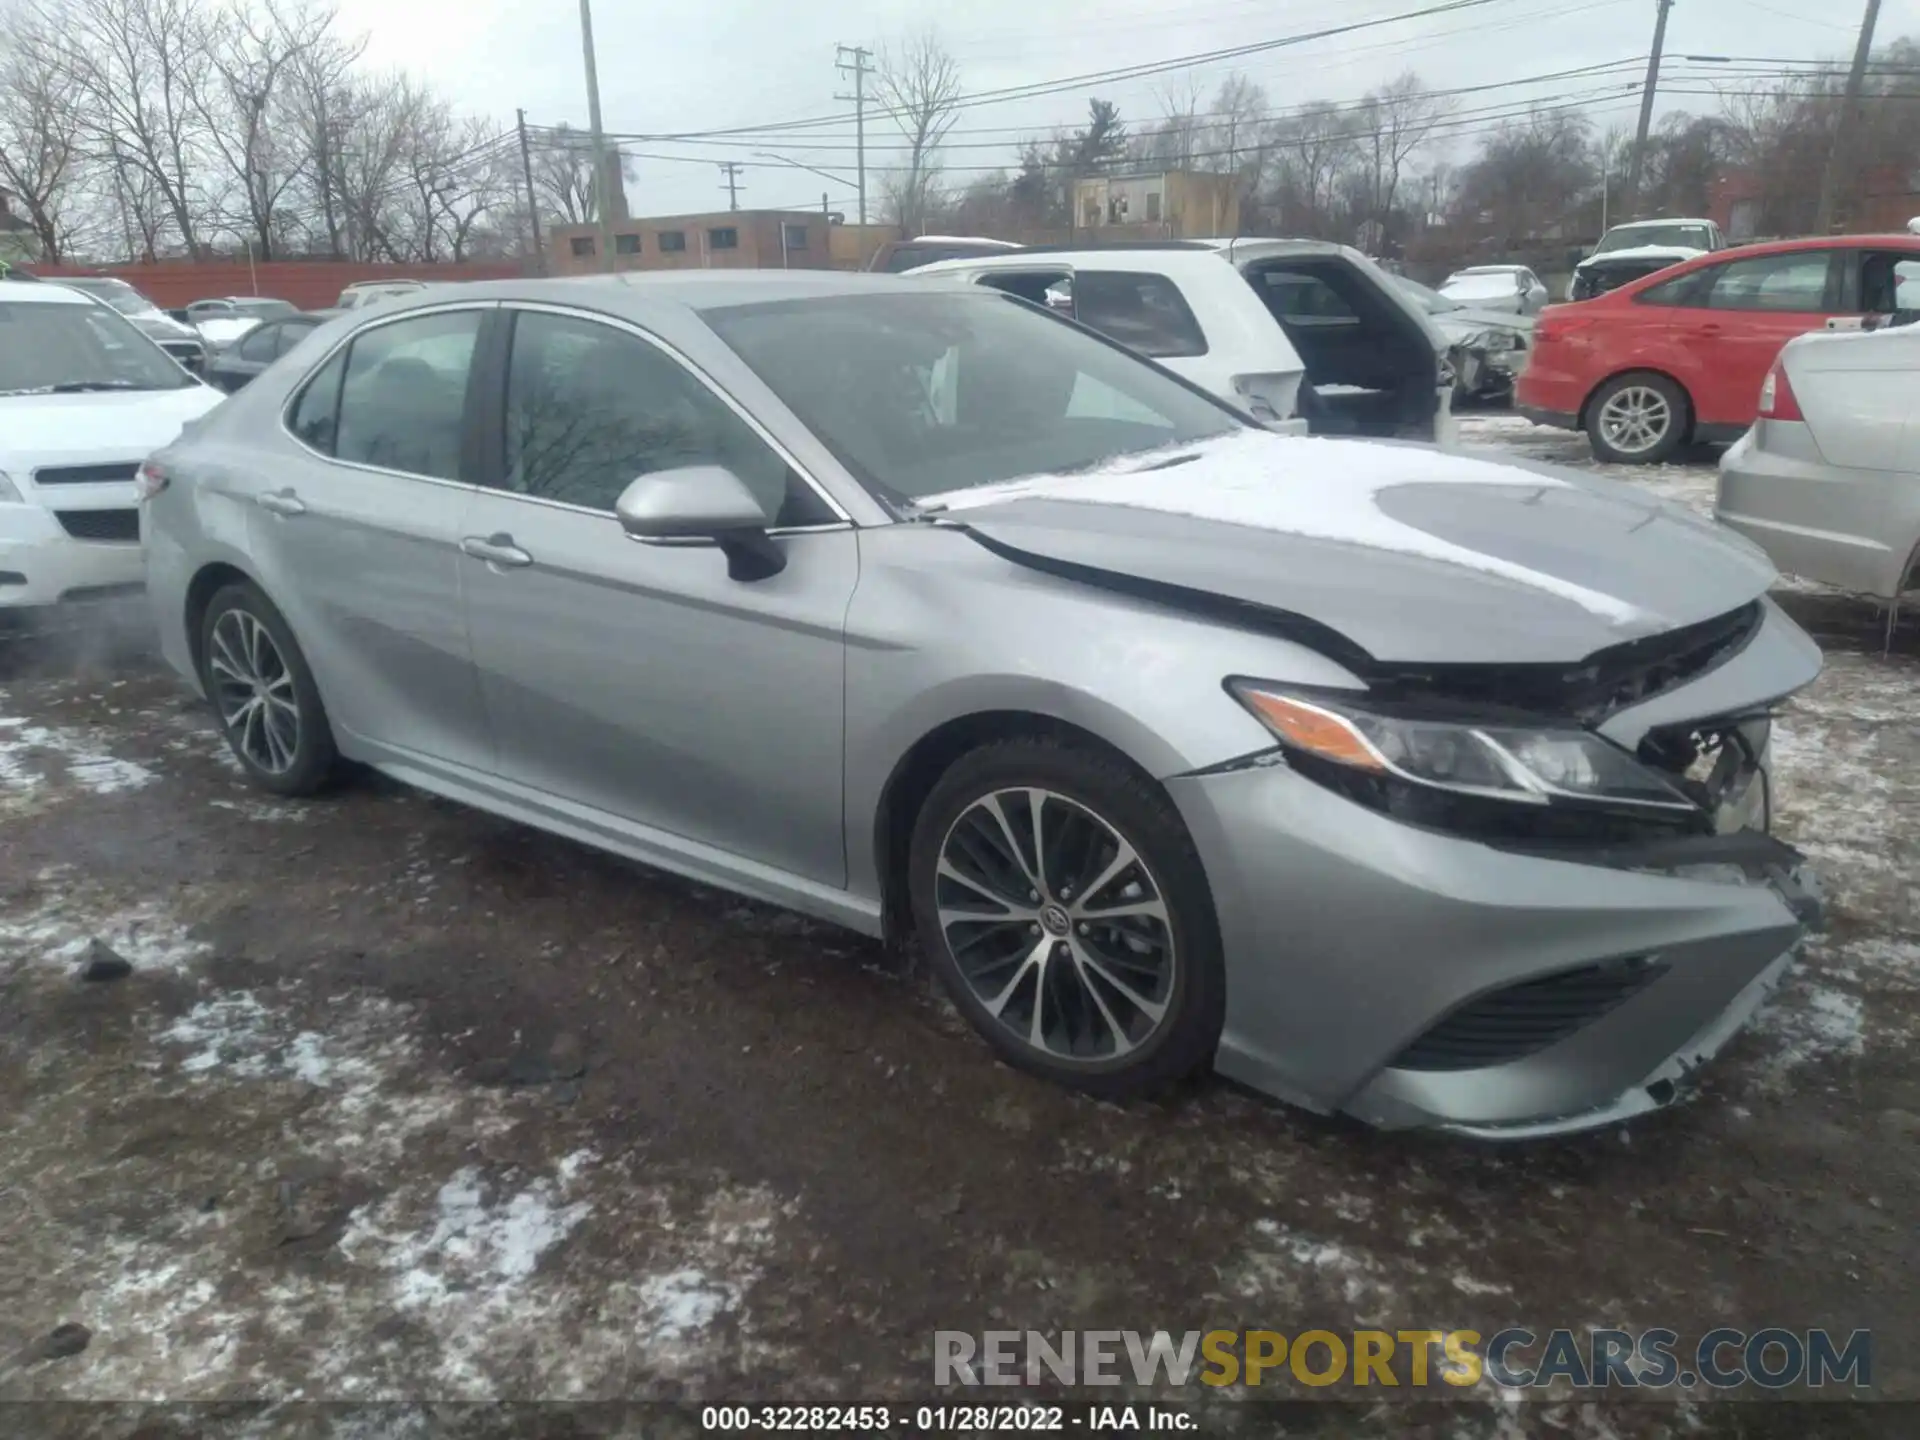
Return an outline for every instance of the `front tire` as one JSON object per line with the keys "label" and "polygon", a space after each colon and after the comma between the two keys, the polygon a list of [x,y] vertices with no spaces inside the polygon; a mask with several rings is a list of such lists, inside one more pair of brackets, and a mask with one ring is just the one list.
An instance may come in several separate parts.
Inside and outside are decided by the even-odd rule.
{"label": "front tire", "polygon": [[1601,460],[1619,464],[1655,464],[1668,460],[1686,439],[1691,415],[1687,394],[1678,384],[1664,376],[1648,372],[1634,372],[1615,377],[1601,386],[1587,406],[1587,429],[1593,451]]}
{"label": "front tire", "polygon": [[204,690],[214,707],[227,744],[254,784],[280,796],[303,796],[317,793],[332,779],[338,760],[329,722],[310,670],[282,615],[253,583],[237,582],[216,592],[201,620],[200,663]]}
{"label": "front tire", "polygon": [[965,755],[940,779],[920,811],[911,842],[909,884],[917,930],[934,968],[954,1002],[1000,1055],[1019,1069],[1115,1100],[1148,1094],[1210,1063],[1223,1024],[1225,987],[1222,948],[1206,876],[1186,828],[1164,792],[1114,759],[1076,746],[1034,739],[995,743]]}

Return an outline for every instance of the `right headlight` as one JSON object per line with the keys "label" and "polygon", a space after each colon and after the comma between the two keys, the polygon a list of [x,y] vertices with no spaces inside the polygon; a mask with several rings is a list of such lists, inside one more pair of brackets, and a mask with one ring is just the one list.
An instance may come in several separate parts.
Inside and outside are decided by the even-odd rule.
{"label": "right headlight", "polygon": [[1296,769],[1355,798],[1408,820],[1455,829],[1530,832],[1579,827],[1579,818],[1611,815],[1664,828],[1698,828],[1706,817],[1698,804],[1664,776],[1598,735],[1572,726],[1426,717],[1385,711],[1350,699],[1235,679],[1227,688],[1277,738]]}
{"label": "right headlight", "polygon": [[23,496],[15,484],[4,471],[0,471],[0,503],[23,503]]}

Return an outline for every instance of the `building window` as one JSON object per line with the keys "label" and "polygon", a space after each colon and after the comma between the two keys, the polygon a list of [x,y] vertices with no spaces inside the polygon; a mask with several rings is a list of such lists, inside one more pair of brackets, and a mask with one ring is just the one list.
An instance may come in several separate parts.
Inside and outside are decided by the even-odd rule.
{"label": "building window", "polygon": [[615,236],[616,253],[630,255],[641,253],[641,238],[639,234],[622,233]]}
{"label": "building window", "polygon": [[1158,191],[1148,193],[1145,200],[1146,218],[1147,223],[1159,223],[1162,218],[1162,197]]}
{"label": "building window", "polygon": [[808,249],[808,226],[801,223],[785,223],[784,228],[784,245],[788,251]]}
{"label": "building window", "polygon": [[570,246],[571,254],[576,257],[589,257],[595,254],[595,246],[593,236],[577,236],[570,239]]}
{"label": "building window", "polygon": [[685,232],[676,230],[659,232],[658,236],[659,250],[664,253],[684,252],[687,248]]}
{"label": "building window", "polygon": [[709,228],[708,235],[709,248],[714,250],[738,248],[738,231],[732,227]]}

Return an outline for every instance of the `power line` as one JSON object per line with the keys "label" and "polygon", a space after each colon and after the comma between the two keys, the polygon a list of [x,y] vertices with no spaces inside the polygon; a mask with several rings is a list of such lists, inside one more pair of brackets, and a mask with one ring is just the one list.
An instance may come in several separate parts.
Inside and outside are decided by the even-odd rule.
{"label": "power line", "polygon": [[[1423,8],[1235,46],[1147,63],[962,95],[955,105],[956,110],[1032,98],[1204,65],[1422,18],[1477,8],[1512,0],[1443,0]],[[641,137],[650,141],[707,139],[722,136],[782,133],[840,123],[843,116],[830,115],[764,124],[646,135]],[[882,118],[897,118],[904,112],[892,107],[875,113]]]}

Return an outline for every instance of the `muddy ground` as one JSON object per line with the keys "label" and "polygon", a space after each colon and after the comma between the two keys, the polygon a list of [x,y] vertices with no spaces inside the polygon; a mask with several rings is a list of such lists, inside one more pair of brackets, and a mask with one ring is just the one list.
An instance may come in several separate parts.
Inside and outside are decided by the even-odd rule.
{"label": "muddy ground", "polygon": [[[1787,707],[1778,732],[1780,827],[1823,866],[1833,918],[1774,1003],[1678,1110],[1579,1140],[1505,1148],[1366,1130],[1289,1111],[1215,1081],[1125,1109],[1073,1097],[998,1066],[911,962],[853,935],[720,894],[368,777],[317,803],[282,803],[247,789],[210,725],[153,658],[137,608],[0,640],[0,1399],[270,1400],[926,1397],[935,1329],[1672,1327],[1872,1328],[1876,1393],[1920,1398],[1914,1280],[1920,1187],[1920,994],[1920,613],[1883,650],[1883,615],[1867,604],[1787,581],[1779,596],[1827,648],[1826,674]],[[1904,1407],[1854,1413],[1677,1395],[1598,1407],[1564,1394],[1520,1403],[1485,1383],[1434,1413],[1389,1400],[1288,1425],[1343,1435],[1912,1434]],[[1492,416],[1468,422],[1475,439],[1509,451],[1584,463],[1582,442]],[[1711,497],[1711,457],[1631,478],[1696,506]],[[119,981],[77,980],[98,942],[133,965]],[[92,1332],[79,1353],[49,1357],[63,1323]]]}

